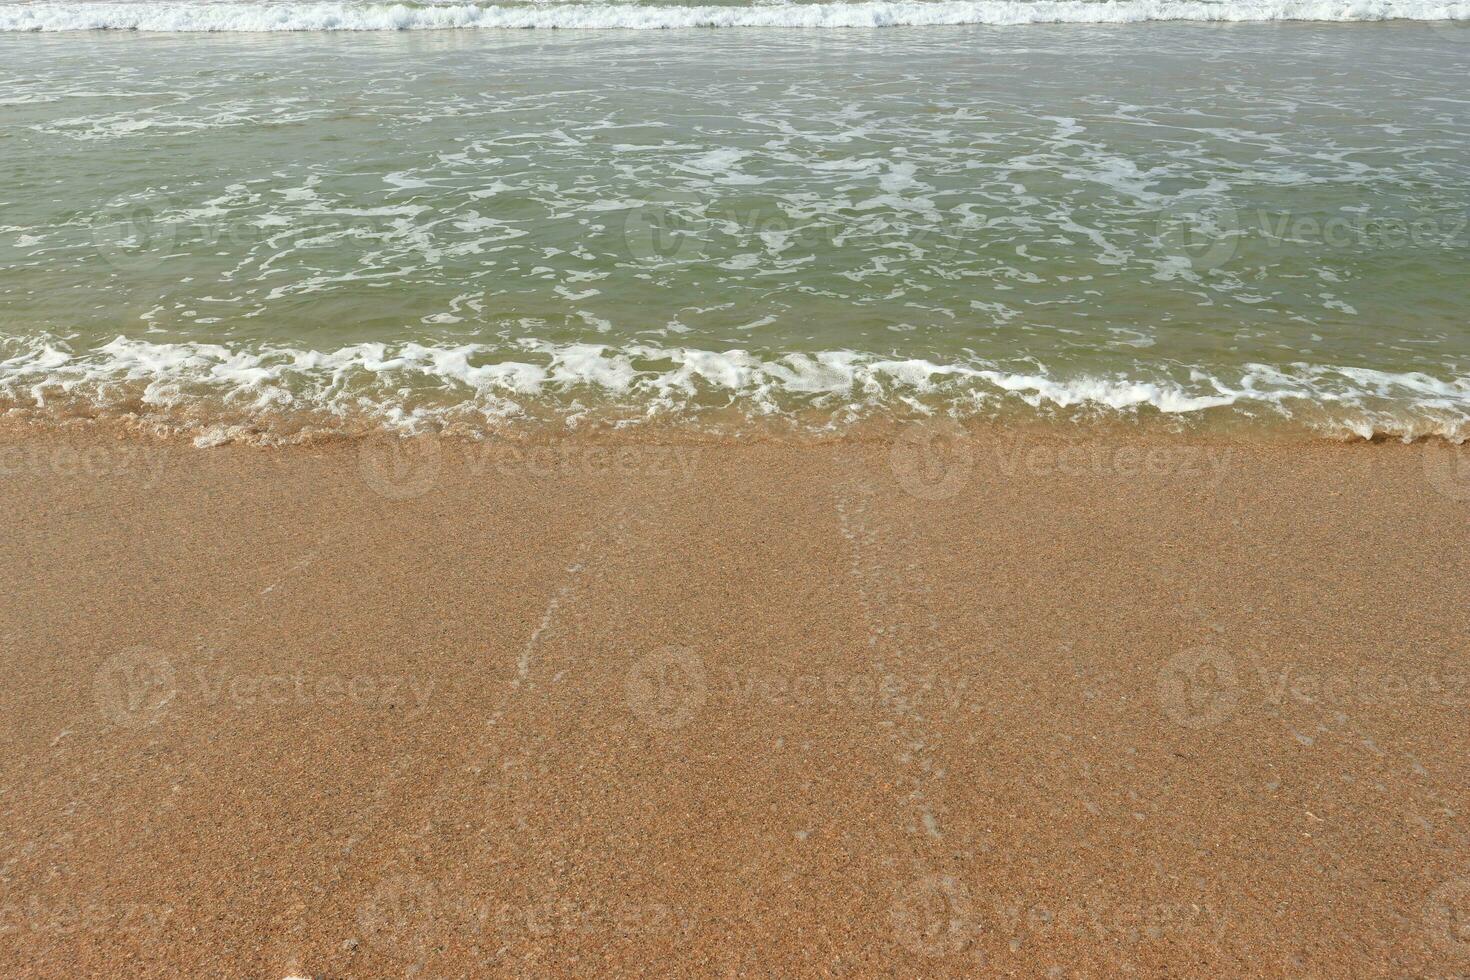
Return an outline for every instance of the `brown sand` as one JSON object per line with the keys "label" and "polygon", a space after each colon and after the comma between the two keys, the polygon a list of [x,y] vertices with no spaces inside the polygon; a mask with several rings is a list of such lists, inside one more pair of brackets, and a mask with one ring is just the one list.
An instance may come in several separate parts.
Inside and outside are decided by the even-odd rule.
{"label": "brown sand", "polygon": [[0,971],[4,976],[767,975],[1464,975],[1470,968],[1470,603],[1470,459],[1449,447],[1241,444],[1115,433],[984,431],[942,440],[923,470],[922,437],[800,441],[551,441],[534,450],[422,444],[403,452],[376,442],[278,450],[149,442],[91,428],[0,437],[3,496],[3,888]]}

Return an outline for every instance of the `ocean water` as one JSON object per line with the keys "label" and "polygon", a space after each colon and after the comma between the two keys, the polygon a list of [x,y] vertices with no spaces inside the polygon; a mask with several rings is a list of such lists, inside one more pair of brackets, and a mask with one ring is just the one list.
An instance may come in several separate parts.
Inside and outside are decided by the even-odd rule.
{"label": "ocean water", "polygon": [[[12,414],[121,415],[202,434],[285,438],[307,429],[385,425],[414,430],[764,418],[826,428],[880,416],[1107,418],[1179,426],[1283,427],[1334,436],[1470,436],[1470,5],[1413,0],[1360,3],[1144,0],[675,4],[74,3],[0,3],[0,404]],[[622,30],[697,25],[735,29]]]}

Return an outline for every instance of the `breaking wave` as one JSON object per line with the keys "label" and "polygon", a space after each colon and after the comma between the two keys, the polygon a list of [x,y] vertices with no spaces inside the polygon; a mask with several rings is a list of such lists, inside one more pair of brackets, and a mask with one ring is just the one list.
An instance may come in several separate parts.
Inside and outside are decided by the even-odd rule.
{"label": "breaking wave", "polygon": [[525,420],[554,420],[563,425],[693,419],[727,413],[743,418],[787,418],[829,427],[877,416],[1009,417],[1017,412],[1052,417],[1133,418],[1149,415],[1183,421],[1221,412],[1245,422],[1283,421],[1336,437],[1442,437],[1461,443],[1470,433],[1470,377],[1445,378],[1350,367],[1250,364],[1229,373],[1185,366],[1139,365],[1137,376],[1057,375],[1040,365],[1023,371],[977,360],[945,364],[849,351],[798,352],[762,356],[748,351],[524,342],[511,346],[360,343],[325,352],[287,347],[150,342],[121,336],[94,349],[77,351],[53,337],[0,341],[0,393],[12,413],[124,414],[193,433],[205,442],[246,435],[331,430],[366,425],[404,431],[489,431]]}
{"label": "breaking wave", "polygon": [[1002,26],[1049,23],[1114,24],[1153,21],[1241,22],[1286,21],[1345,22],[1397,20],[1442,21],[1470,20],[1470,3],[1439,0],[1078,0],[856,0],[852,2],[782,3],[766,5],[662,5],[635,3],[412,4],[245,2],[224,0],[198,3],[76,2],[0,3],[0,31],[59,31],[114,30],[161,32],[373,31],[459,29],[619,29],[642,30],[686,28],[866,28],[900,26],[983,25]]}

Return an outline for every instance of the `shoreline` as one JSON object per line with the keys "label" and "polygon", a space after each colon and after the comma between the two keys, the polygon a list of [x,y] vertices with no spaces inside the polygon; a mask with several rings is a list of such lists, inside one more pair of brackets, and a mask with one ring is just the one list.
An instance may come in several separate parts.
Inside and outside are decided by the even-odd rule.
{"label": "shoreline", "polygon": [[285,451],[360,444],[365,441],[433,441],[451,447],[527,446],[560,442],[617,445],[656,442],[719,443],[783,442],[793,445],[886,442],[911,429],[967,434],[992,442],[1018,436],[1074,442],[1132,440],[1270,447],[1332,445],[1468,446],[1470,434],[1458,423],[1416,421],[1387,428],[1365,422],[1362,430],[1329,420],[1245,415],[1227,407],[1200,412],[1106,411],[1088,407],[1059,408],[1008,404],[985,413],[950,414],[941,406],[870,410],[842,417],[843,409],[799,407],[767,414],[732,405],[637,416],[614,410],[539,406],[537,413],[492,419],[467,408],[458,415],[390,418],[368,413],[332,413],[301,410],[258,412],[192,405],[139,412],[135,403],[118,406],[52,404],[38,409],[0,401],[0,440],[23,441],[68,438],[170,443],[205,451],[226,447]]}
{"label": "shoreline", "polygon": [[1470,0],[1332,5],[1313,0],[884,0],[384,6],[358,0],[0,0],[7,158],[0,229],[0,504],[0,977],[1256,977],[1470,977],[1470,342],[1464,271],[1470,243],[1470,121],[1463,89],[1470,20],[1344,26],[1385,15],[1470,17]]}
{"label": "shoreline", "polygon": [[1274,437],[1281,433],[1345,440],[1440,439],[1459,444],[1470,438],[1470,384],[1449,347],[1434,372],[1420,365],[1374,368],[1362,363],[1187,363],[1170,356],[1121,368],[1110,350],[1094,364],[998,363],[970,353],[942,356],[864,353],[858,349],[763,351],[715,344],[716,349],[603,343],[359,342],[321,350],[277,345],[146,341],[122,336],[79,353],[57,337],[0,338],[11,358],[0,360],[0,418],[39,423],[93,420],[192,437],[200,447],[235,441],[281,444],[379,432],[475,438],[521,438],[525,432],[639,428],[839,434],[850,428],[915,423],[944,418],[965,426],[1135,426],[1151,431]]}
{"label": "shoreline", "polygon": [[1470,450],[1437,444],[1242,443],[1095,430],[1086,441],[1004,428],[811,441],[563,439],[554,455],[477,458],[465,443],[332,442],[283,450],[148,440],[83,427],[0,432],[0,459],[76,460],[73,469],[6,467],[4,711],[5,973],[307,975],[728,971],[997,973],[1435,974],[1469,967],[1466,750]]}

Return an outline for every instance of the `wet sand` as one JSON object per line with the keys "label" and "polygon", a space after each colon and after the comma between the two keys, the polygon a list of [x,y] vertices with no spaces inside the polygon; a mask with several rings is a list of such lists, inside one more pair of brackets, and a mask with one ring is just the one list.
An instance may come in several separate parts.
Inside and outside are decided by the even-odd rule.
{"label": "wet sand", "polygon": [[918,975],[1461,975],[1470,969],[1470,451],[1436,446],[1247,443],[1083,430],[875,433],[830,441],[577,438],[528,446],[346,442],[284,450],[152,441],[90,428],[0,433],[4,508],[0,790],[0,972],[7,976]]}

